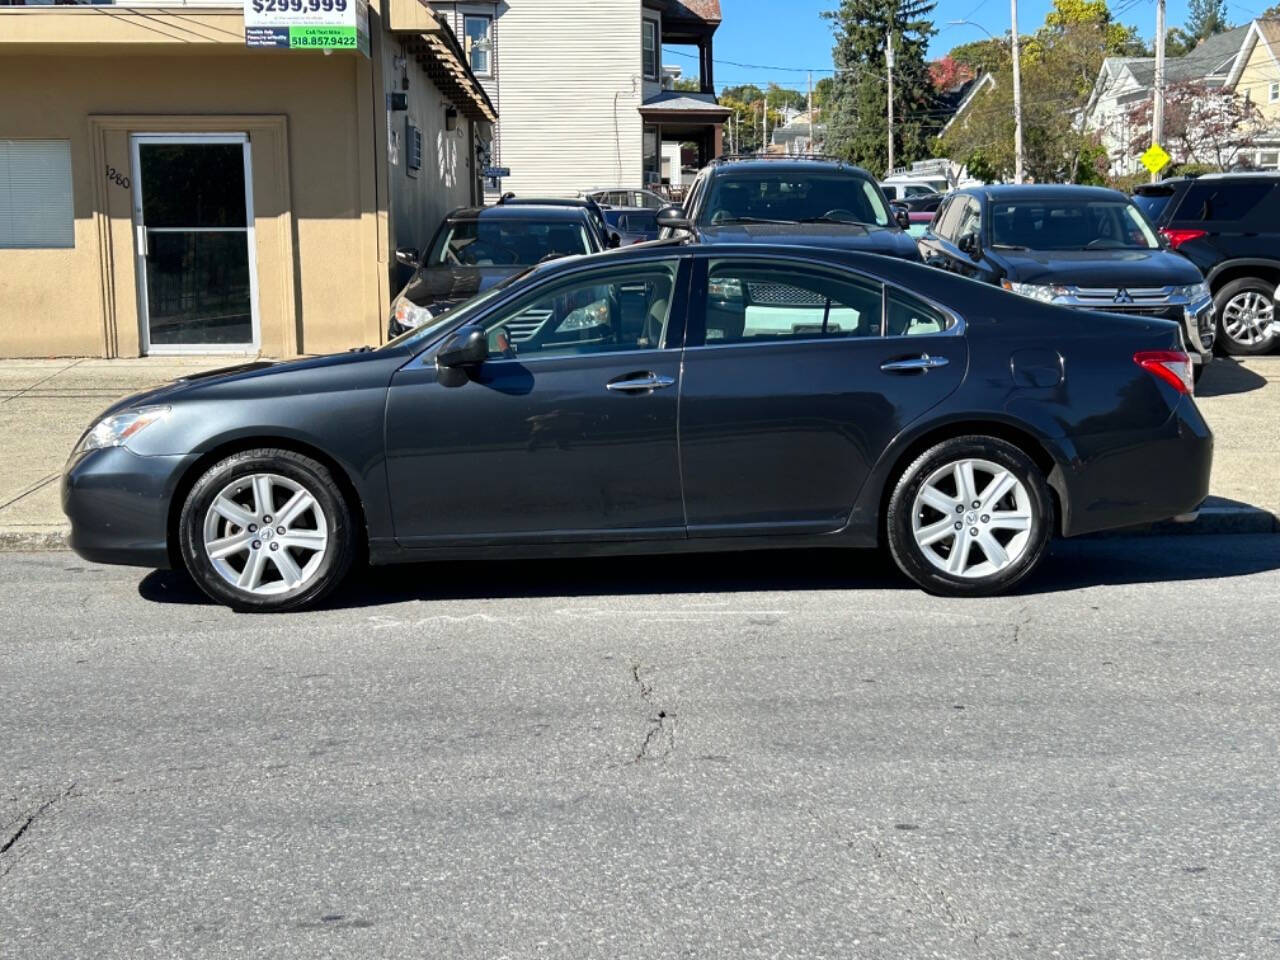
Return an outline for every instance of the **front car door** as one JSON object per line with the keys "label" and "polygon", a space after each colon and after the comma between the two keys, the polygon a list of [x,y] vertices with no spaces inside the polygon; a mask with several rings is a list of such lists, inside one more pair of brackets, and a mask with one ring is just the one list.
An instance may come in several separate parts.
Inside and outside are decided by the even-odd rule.
{"label": "front car door", "polygon": [[908,293],[845,270],[781,256],[706,253],[696,260],[680,399],[680,446],[689,537],[831,532],[846,526],[859,488],[887,445],[903,428],[953,392],[963,379],[968,354],[961,323],[947,312]]}
{"label": "front car door", "polygon": [[551,278],[475,319],[488,333],[491,359],[467,371],[437,371],[432,347],[396,373],[389,392],[386,422],[389,482],[397,541],[408,547],[424,547],[585,540],[681,538],[685,535],[676,434],[683,331],[689,259],[675,256],[611,266],[590,266]]}
{"label": "front car door", "polygon": [[948,250],[955,235],[955,228],[965,208],[966,195],[955,194],[944,198],[930,225],[918,242],[924,262],[929,265],[950,270],[951,260]]}

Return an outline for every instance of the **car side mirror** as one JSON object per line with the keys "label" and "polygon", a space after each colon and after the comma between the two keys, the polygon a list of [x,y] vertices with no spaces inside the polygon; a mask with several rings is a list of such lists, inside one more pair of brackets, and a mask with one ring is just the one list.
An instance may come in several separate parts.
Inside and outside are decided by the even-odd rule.
{"label": "car side mirror", "polygon": [[673,229],[690,229],[691,224],[682,206],[670,205],[659,210],[656,215],[656,220],[659,227]]}
{"label": "car side mirror", "polygon": [[417,268],[420,256],[420,252],[417,248],[409,247],[401,247],[396,249],[395,254],[395,258],[398,263],[408,266]]}
{"label": "car side mirror", "polygon": [[980,243],[976,234],[966,234],[960,238],[957,245],[960,250],[968,255],[976,261],[980,259],[982,255]]}
{"label": "car side mirror", "polygon": [[905,204],[898,202],[891,202],[891,207],[895,221],[899,227],[905,230],[909,229],[910,225],[910,218],[908,209]]}
{"label": "car side mirror", "polygon": [[482,327],[474,325],[468,325],[460,328],[448,338],[436,354],[436,362],[438,366],[448,368],[475,366],[485,361],[489,355],[487,334]]}

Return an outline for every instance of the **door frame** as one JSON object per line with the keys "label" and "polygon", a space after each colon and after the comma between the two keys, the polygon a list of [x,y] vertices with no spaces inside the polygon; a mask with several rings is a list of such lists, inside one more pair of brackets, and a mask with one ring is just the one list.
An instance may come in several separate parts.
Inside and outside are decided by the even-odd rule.
{"label": "door frame", "polygon": [[[132,170],[132,223],[134,239],[135,276],[137,285],[140,352],[144,355],[223,354],[242,355],[258,355],[261,349],[261,324],[259,307],[251,148],[250,136],[244,132],[217,133],[213,132],[141,132],[129,134],[130,163]],[[151,344],[149,314],[143,215],[143,190],[140,161],[140,146],[144,143],[167,144],[241,144],[244,176],[245,228],[157,228],[166,232],[244,232],[247,247],[252,340],[246,344]]]}

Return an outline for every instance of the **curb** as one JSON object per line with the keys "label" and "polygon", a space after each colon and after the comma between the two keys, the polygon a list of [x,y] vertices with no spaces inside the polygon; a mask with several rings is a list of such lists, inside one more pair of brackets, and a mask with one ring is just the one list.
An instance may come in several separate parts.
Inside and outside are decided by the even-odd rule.
{"label": "curb", "polygon": [[[1168,521],[1146,526],[1092,534],[1085,537],[1147,536],[1162,535],[1248,535],[1280,533],[1280,517],[1266,510],[1245,506],[1228,506],[1208,505],[1201,509],[1195,521],[1183,523]],[[0,552],[42,552],[68,549],[69,528],[65,526],[34,526],[0,530]]]}
{"label": "curb", "polygon": [[0,552],[28,552],[61,550],[68,549],[69,528],[65,526],[32,526],[0,530]]}

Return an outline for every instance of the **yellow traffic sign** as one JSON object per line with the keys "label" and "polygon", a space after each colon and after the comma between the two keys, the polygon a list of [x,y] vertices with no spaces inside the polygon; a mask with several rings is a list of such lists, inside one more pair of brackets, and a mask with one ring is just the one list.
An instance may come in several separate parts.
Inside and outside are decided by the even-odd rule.
{"label": "yellow traffic sign", "polygon": [[1159,144],[1153,143],[1139,158],[1144,167],[1153,175],[1157,174],[1170,162],[1171,157]]}

